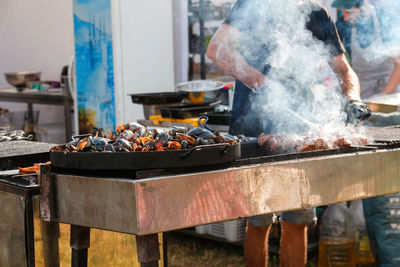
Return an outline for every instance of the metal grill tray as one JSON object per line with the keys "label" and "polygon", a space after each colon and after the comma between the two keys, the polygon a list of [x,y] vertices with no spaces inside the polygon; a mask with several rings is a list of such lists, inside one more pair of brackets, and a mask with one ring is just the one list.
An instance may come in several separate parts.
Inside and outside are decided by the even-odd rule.
{"label": "metal grill tray", "polygon": [[216,105],[220,103],[222,101],[216,101],[204,104],[194,104],[186,105],[170,106],[160,107],[160,110],[162,117],[167,118],[174,118],[178,119],[193,118],[198,117],[202,114],[206,112],[211,112],[215,110]]}
{"label": "metal grill tray", "polygon": [[[260,147],[256,141],[252,142],[246,142],[241,145],[241,160],[256,158],[262,158],[265,162],[274,161],[281,161],[294,159],[307,158],[332,155],[351,153],[363,151],[373,150],[377,148],[373,145],[367,146],[357,146],[345,147],[333,149],[329,149],[309,151],[299,152],[292,152],[284,153],[267,151]],[[387,147],[387,145],[384,146]]]}
{"label": "metal grill tray", "polygon": [[187,94],[188,93],[178,92],[164,92],[162,93],[158,93],[136,94],[131,94],[131,98],[133,103],[139,104],[150,105],[156,105],[174,103],[178,103],[182,101]]}
{"label": "metal grill tray", "polygon": [[51,163],[53,167],[64,169],[89,170],[122,170],[131,171],[157,169],[183,168],[222,164],[232,162],[240,158],[240,144],[232,145],[219,145],[199,146],[189,150],[167,151],[131,152],[99,153],[101,152],[59,152],[61,151],[50,152]]}
{"label": "metal grill tray", "polygon": [[364,130],[364,134],[369,137],[375,142],[382,143],[400,143],[400,125],[395,125],[397,126],[379,127],[367,127],[361,128]]}

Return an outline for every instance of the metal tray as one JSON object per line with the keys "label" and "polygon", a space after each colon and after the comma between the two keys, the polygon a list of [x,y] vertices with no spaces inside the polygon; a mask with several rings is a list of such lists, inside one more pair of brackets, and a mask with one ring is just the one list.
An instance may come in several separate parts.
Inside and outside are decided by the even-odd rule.
{"label": "metal tray", "polygon": [[160,93],[156,93],[136,94],[130,94],[133,103],[139,104],[150,105],[157,105],[175,103],[180,103],[184,98],[187,94],[188,93],[180,92],[164,92]]}
{"label": "metal tray", "polygon": [[202,166],[222,164],[232,162],[240,158],[240,144],[230,145],[226,144],[199,146],[189,150],[167,151],[131,152],[100,153],[98,152],[59,152],[61,151],[50,152],[51,163],[53,167],[65,169],[88,170],[132,170],[130,171],[157,169],[162,169],[181,168]]}
{"label": "metal tray", "polygon": [[192,118],[197,117],[207,112],[211,112],[215,110],[216,105],[220,104],[221,102],[220,100],[205,104],[199,104],[183,105],[175,106],[161,107],[160,109],[162,117],[167,118],[175,118],[179,119]]}
{"label": "metal tray", "polygon": [[[353,146],[347,147],[318,150],[311,151],[295,152],[281,153],[283,152],[274,152],[268,151],[264,149],[258,145],[257,141],[248,141],[241,144],[241,160],[245,159],[258,158],[263,158],[269,161],[277,161],[294,159],[307,158],[322,156],[351,153],[363,151],[367,151],[376,149],[376,146],[372,144],[367,146]],[[387,147],[387,145],[384,146]]]}
{"label": "metal tray", "polygon": [[208,123],[208,124],[215,125],[225,125],[229,126],[230,125],[231,117],[231,112],[208,112],[210,113],[201,114],[206,116],[209,118]]}

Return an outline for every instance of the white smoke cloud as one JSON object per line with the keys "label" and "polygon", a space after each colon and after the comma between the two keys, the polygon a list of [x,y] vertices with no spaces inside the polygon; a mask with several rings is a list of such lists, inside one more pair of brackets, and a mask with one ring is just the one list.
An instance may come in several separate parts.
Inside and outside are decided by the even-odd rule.
{"label": "white smoke cloud", "polygon": [[[255,40],[260,41],[268,48],[269,54],[263,62],[268,64],[272,67],[267,76],[272,82],[271,86],[267,90],[260,92],[257,100],[252,103],[253,112],[262,112],[265,116],[265,122],[274,121],[273,131],[278,132],[301,133],[317,130],[304,121],[320,124],[333,123],[344,126],[343,111],[343,105],[345,101],[338,88],[313,97],[311,90],[317,83],[318,74],[323,67],[327,65],[331,57],[329,52],[331,48],[314,37],[306,27],[312,8],[311,1],[305,1],[291,0],[287,1],[263,0],[268,2],[264,9],[258,6],[256,10],[262,14],[263,20],[257,24],[252,23],[253,14],[247,14],[248,21],[242,21],[249,24],[253,34],[249,35],[247,41],[242,35],[241,42],[241,53],[250,61],[261,56],[252,44]],[[259,1],[247,1],[252,4]]]}
{"label": "white smoke cloud", "polygon": [[[371,3],[375,8],[378,18],[380,25],[381,36],[383,40],[383,44],[376,43],[376,42],[365,50],[365,57],[372,63],[377,62],[381,62],[389,58],[395,58],[400,56],[400,1],[394,0],[376,0],[372,1],[368,1],[362,8],[362,13],[369,13],[368,7]],[[372,28],[371,31],[375,31]]]}

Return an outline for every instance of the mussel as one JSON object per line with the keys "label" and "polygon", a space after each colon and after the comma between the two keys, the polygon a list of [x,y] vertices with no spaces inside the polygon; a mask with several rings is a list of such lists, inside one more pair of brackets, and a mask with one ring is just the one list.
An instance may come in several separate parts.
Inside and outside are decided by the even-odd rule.
{"label": "mussel", "polygon": [[124,139],[130,142],[132,142],[134,140],[135,136],[135,134],[130,130],[124,130],[119,136],[119,138]]}
{"label": "mussel", "polygon": [[176,136],[179,141],[184,141],[184,140],[188,142],[188,144],[193,145],[194,145],[196,141],[197,140],[189,135],[181,133],[176,133]]}
{"label": "mussel", "polygon": [[171,150],[180,150],[181,148],[181,144],[178,142],[174,141],[170,141],[168,144],[168,149]]}
{"label": "mussel", "polygon": [[66,149],[66,145],[58,145],[53,147],[49,150],[52,152],[59,151],[69,151]]}
{"label": "mussel", "polygon": [[105,137],[105,135],[106,137],[105,132],[103,128],[96,128],[94,127],[92,131],[91,135],[93,138],[96,137]]}
{"label": "mussel", "polygon": [[78,137],[77,139],[76,137],[74,140],[70,142],[65,145],[66,150],[70,151],[73,152],[71,151],[76,151],[79,141]]}
{"label": "mussel", "polygon": [[174,136],[178,133],[184,133],[186,132],[186,128],[184,127],[177,126],[174,126],[170,129],[169,134],[172,136]]}
{"label": "mussel", "polygon": [[239,139],[237,137],[227,134],[223,136],[225,143],[234,144],[239,142]]}
{"label": "mussel", "polygon": [[108,142],[104,137],[97,137],[93,138],[92,142],[92,146],[98,151],[104,151],[106,146],[107,146]]}
{"label": "mussel", "polygon": [[155,141],[152,139],[148,140],[144,145],[142,151],[147,151],[154,150],[155,146]]}
{"label": "mussel", "polygon": [[146,129],[147,128],[142,125],[138,123],[134,122],[131,122],[119,125],[118,125],[116,130],[119,131],[130,130],[134,133],[136,133],[141,137],[145,136],[147,131]]}
{"label": "mussel", "polygon": [[129,142],[130,141],[128,141],[124,139],[118,139],[113,145],[116,151],[123,151],[128,152],[133,151],[133,149]]}
{"label": "mussel", "polygon": [[196,141],[195,146],[208,145],[215,144],[214,140],[212,139],[204,139],[199,137],[199,138],[196,139]]}
{"label": "mussel", "polygon": [[162,143],[167,144],[170,138],[168,134],[164,133],[160,133],[156,136],[155,141],[162,142]]}
{"label": "mussel", "polygon": [[108,143],[104,148],[104,150],[102,151],[107,152],[116,152],[115,148],[112,144]]}
{"label": "mussel", "polygon": [[80,140],[77,146],[76,150],[79,151],[86,151],[90,150],[91,144],[92,144],[92,140],[91,136],[88,137]]}
{"label": "mussel", "polygon": [[189,143],[185,140],[184,139],[181,143],[181,149],[189,149],[190,147]]}

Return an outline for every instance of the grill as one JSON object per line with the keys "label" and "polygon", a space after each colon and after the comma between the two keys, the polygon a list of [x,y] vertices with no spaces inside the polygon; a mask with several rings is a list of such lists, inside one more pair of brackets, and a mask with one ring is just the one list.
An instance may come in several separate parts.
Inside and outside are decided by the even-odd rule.
{"label": "grill", "polygon": [[[371,134],[376,133],[375,143],[365,147],[355,147],[300,153],[273,155],[258,149],[255,143],[242,143],[241,148],[241,158],[220,164],[191,166],[192,167],[174,165],[170,168],[132,169],[118,173],[114,170],[98,172],[94,170],[72,170],[56,168],[52,166],[42,166],[41,174],[40,217],[45,221],[71,224],[71,242],[75,259],[86,260],[90,228],[95,228],[137,235],[137,244],[140,263],[155,262],[159,259],[156,252],[158,245],[157,233],[269,213],[306,208],[373,196],[388,194],[400,191],[400,166],[398,162],[400,155],[400,133],[395,129],[388,135],[383,135],[380,129],[369,129]],[[142,258],[154,255],[151,260]]]}
{"label": "grill", "polygon": [[50,157],[53,169],[57,172],[81,175],[91,175],[101,177],[107,177],[111,176],[141,179],[155,176],[190,173],[202,171],[211,171],[225,168],[244,167],[253,164],[258,164],[303,159],[336,155],[337,156],[361,152],[400,148],[400,127],[370,127],[365,129],[365,134],[375,141],[366,146],[356,146],[333,149],[304,152],[280,154],[276,154],[266,151],[257,144],[257,140],[244,141],[240,145],[226,146],[206,146],[186,151],[135,152],[127,153],[123,152],[113,153],[104,153],[82,152],[77,153],[51,152]]}

